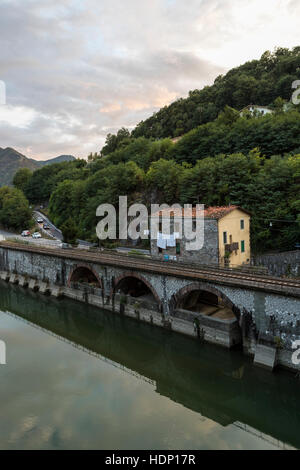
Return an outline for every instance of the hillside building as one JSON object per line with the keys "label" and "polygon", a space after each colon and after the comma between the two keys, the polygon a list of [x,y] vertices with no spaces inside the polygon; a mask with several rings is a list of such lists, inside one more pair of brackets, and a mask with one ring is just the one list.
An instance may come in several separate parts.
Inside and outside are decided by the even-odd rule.
{"label": "hillside building", "polygon": [[256,105],[248,105],[247,107],[243,108],[240,112],[240,114],[241,116],[247,112],[249,112],[252,114],[257,113],[258,115],[262,115],[273,114],[274,112],[273,110],[268,107],[264,106]]}

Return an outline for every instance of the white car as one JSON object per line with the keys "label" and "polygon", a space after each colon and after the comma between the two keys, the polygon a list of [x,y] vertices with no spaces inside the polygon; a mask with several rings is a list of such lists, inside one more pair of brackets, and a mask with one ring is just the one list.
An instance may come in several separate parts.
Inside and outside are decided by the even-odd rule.
{"label": "white car", "polygon": [[30,236],[30,231],[28,230],[24,230],[21,234],[22,237],[25,237]]}
{"label": "white car", "polygon": [[44,221],[40,216],[37,220],[37,221],[39,224],[44,222]]}
{"label": "white car", "polygon": [[36,232],[32,234],[32,238],[39,239],[37,238],[42,238],[41,234],[38,232]]}

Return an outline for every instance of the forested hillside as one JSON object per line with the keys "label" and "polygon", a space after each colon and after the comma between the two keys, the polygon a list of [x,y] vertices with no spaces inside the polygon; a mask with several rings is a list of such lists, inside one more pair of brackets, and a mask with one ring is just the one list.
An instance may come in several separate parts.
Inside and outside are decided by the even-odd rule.
{"label": "forested hillside", "polygon": [[300,59],[300,46],[291,50],[279,47],[274,53],[265,52],[260,59],[251,61],[231,70],[224,76],[217,77],[213,85],[202,89],[191,91],[187,99],[180,99],[170,105],[163,108],[148,119],[138,124],[132,133],[132,137],[150,137],[159,138],[180,136],[200,125],[214,120],[226,105],[239,110],[250,104],[273,105],[278,96],[289,101],[292,93],[291,86],[293,81],[299,79]]}
{"label": "forested hillside", "polygon": [[118,195],[128,195],[128,203],[142,202],[149,206],[151,202],[182,203],[204,203],[208,205],[216,205],[237,204],[251,211],[252,215],[252,249],[258,251],[292,249],[299,239],[300,217],[300,155],[274,156],[270,158],[263,157],[256,149],[247,154],[239,153],[202,158],[192,165],[162,158],[152,162],[148,167],[143,168],[133,161],[114,163],[97,160],[91,163],[80,161],[49,166],[35,172],[23,186],[26,195],[32,203],[46,201],[50,196],[49,215],[60,228],[70,216],[76,224],[78,237],[96,242],[95,228],[97,224],[96,209],[99,204],[109,202],[118,206]]}
{"label": "forested hillside", "polygon": [[[218,78],[213,87],[191,93],[189,98],[180,102],[182,106],[193,101],[192,96],[208,97],[205,106],[214,105],[215,111],[205,117],[204,122],[188,132],[189,128],[199,124],[197,112],[191,111],[192,121],[183,115],[186,135],[175,144],[168,138],[156,138],[179,133],[176,119],[172,125],[173,133],[166,130],[171,120],[166,120],[157,134],[141,135],[142,124],[131,134],[124,128],[115,135],[108,135],[105,146],[99,154],[90,155],[88,161],[79,160],[43,167],[32,174],[25,170],[18,172],[15,178],[15,186],[23,191],[31,203],[49,202],[49,215],[60,228],[70,219],[75,223],[76,235],[80,238],[96,241],[96,208],[102,203],[111,203],[117,206],[119,195],[128,195],[128,203],[143,202],[148,206],[152,203],[201,203],[209,205],[237,204],[252,212],[251,234],[253,252],[292,249],[300,239],[300,119],[299,106],[283,106],[291,94],[293,80],[300,79],[300,47],[290,51],[280,49],[273,54],[265,53],[260,61],[253,61],[231,71],[224,77]],[[274,113],[266,116],[245,113],[241,116],[238,109],[246,105],[251,101],[261,105],[273,103]],[[175,103],[160,112],[170,119],[179,105]],[[249,83],[253,83],[253,95],[249,94]]]}

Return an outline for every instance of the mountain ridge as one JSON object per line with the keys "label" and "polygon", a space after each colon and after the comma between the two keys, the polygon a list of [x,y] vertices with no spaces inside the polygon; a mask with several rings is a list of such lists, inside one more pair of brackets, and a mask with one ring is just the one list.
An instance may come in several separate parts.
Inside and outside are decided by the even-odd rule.
{"label": "mountain ridge", "polygon": [[64,161],[71,161],[76,159],[71,155],[61,155],[45,161],[41,161],[26,157],[26,156],[11,147],[1,148],[0,146],[0,187],[6,185],[11,185],[15,174],[18,169],[23,168],[27,168],[33,171],[46,165],[63,162]]}
{"label": "mountain ridge", "polygon": [[64,162],[69,161],[73,161],[77,159],[74,156],[70,155],[60,155],[56,157],[55,157],[45,160],[35,160],[38,164],[41,167],[46,165]]}

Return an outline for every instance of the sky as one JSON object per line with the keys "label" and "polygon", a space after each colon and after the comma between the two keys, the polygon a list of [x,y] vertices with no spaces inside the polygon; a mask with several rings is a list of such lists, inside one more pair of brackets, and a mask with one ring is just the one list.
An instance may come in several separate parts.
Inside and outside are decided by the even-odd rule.
{"label": "sky", "polygon": [[64,154],[71,154],[85,159],[89,153],[100,151],[108,133],[114,133],[123,126],[130,129],[159,109],[180,97],[185,97],[191,90],[212,84],[216,77],[248,60],[257,59],[267,50],[272,50],[276,47],[294,47],[300,45],[299,20],[300,0],[82,0],[0,0],[0,79],[6,86],[6,105],[2,104],[0,95],[0,148],[12,147],[29,157],[42,160]]}

